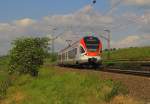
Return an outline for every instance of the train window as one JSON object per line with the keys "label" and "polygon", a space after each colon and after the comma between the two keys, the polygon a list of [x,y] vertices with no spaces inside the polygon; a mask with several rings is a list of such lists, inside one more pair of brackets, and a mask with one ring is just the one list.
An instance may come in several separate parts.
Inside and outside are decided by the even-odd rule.
{"label": "train window", "polygon": [[71,50],[68,52],[68,58],[71,59],[75,58],[77,53],[77,48],[75,48]]}
{"label": "train window", "polygon": [[86,46],[89,52],[90,51],[95,51],[99,48],[99,44],[100,42],[98,38],[94,37],[85,37],[84,39]]}
{"label": "train window", "polygon": [[77,48],[74,48],[74,52],[76,56],[77,53]]}
{"label": "train window", "polygon": [[85,37],[84,39],[85,43],[94,44],[99,44],[99,39],[95,37],[89,36],[91,37]]}
{"label": "train window", "polygon": [[66,51],[65,58],[67,61],[67,53]]}
{"label": "train window", "polygon": [[62,56],[62,60],[65,60],[65,54],[63,52]]}
{"label": "train window", "polygon": [[85,53],[85,49],[84,51],[83,47],[80,46],[80,53]]}
{"label": "train window", "polygon": [[58,59],[61,60],[61,55],[58,55]]}

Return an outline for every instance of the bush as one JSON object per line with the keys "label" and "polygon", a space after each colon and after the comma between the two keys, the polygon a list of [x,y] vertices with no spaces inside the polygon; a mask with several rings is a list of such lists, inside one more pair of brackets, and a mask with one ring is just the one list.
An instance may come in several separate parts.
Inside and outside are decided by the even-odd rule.
{"label": "bush", "polygon": [[44,62],[44,58],[47,56],[48,48],[48,39],[46,38],[18,38],[20,39],[16,39],[12,44],[13,44],[13,47],[10,51],[10,55],[9,68],[9,72],[11,73],[15,72],[15,71],[20,73],[21,74],[29,73],[30,74],[33,76],[37,76],[38,74],[38,70],[43,63]]}
{"label": "bush", "polygon": [[112,88],[110,92],[105,95],[105,101],[109,102],[110,101],[116,96],[120,94],[127,95],[128,94],[128,90],[126,89],[124,85],[123,85],[119,82],[115,82],[113,87]]}
{"label": "bush", "polygon": [[8,79],[4,81],[1,81],[0,84],[0,99],[4,98],[4,97],[6,94],[6,92],[11,82],[10,81],[12,80],[8,80]]}

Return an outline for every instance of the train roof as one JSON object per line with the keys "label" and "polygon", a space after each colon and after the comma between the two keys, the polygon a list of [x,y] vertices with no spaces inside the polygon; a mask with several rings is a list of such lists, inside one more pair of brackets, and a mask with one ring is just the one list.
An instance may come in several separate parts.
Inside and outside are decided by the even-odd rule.
{"label": "train roof", "polygon": [[84,38],[88,37],[92,37],[99,38],[97,36],[89,35],[87,36],[82,37]]}

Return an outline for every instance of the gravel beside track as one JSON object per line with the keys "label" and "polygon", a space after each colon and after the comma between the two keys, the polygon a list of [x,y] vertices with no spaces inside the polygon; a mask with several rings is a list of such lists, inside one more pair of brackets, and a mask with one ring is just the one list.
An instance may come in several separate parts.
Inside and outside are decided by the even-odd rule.
{"label": "gravel beside track", "polygon": [[63,67],[56,67],[57,70],[58,68],[58,72],[62,73],[67,71],[71,71],[83,74],[94,73],[99,75],[101,77],[99,78],[106,79],[111,79],[115,81],[120,81],[127,87],[129,91],[129,95],[130,95],[138,99],[141,99],[145,101],[150,103],[150,77],[139,76],[126,74],[115,73],[109,72],[97,71],[90,69],[91,70],[87,69],[82,69],[84,70],[80,69],[73,68]]}

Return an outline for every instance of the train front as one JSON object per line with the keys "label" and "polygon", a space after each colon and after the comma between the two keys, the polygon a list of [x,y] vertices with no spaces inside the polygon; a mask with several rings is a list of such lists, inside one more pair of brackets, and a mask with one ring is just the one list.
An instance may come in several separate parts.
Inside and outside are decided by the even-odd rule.
{"label": "train front", "polygon": [[102,61],[101,57],[102,51],[102,44],[100,40],[101,39],[96,38],[98,37],[91,36],[87,36],[83,38],[80,40],[80,61],[81,63],[95,66],[99,66],[100,65]]}

